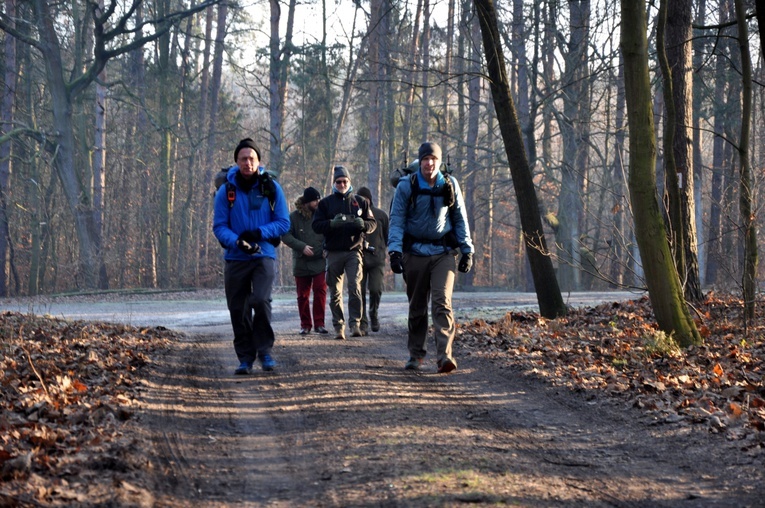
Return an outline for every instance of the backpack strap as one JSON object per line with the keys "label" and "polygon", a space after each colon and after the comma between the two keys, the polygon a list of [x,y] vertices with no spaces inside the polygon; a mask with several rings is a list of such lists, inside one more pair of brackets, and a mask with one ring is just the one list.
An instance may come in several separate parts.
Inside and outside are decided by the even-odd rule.
{"label": "backpack strap", "polygon": [[260,172],[259,180],[261,193],[267,198],[272,211],[273,211],[275,207],[276,193],[276,187],[273,178],[271,174],[264,170],[265,171]]}
{"label": "backpack strap", "polygon": [[431,189],[421,190],[419,184],[417,173],[416,172],[409,175],[410,186],[411,188],[410,201],[410,205],[412,208],[416,207],[416,200],[419,194],[422,193],[432,195],[441,195],[444,199],[444,204],[448,207],[450,212],[452,211],[456,202],[454,184],[450,175],[444,174],[445,182],[439,193],[434,193]]}
{"label": "backpack strap", "polygon": [[227,199],[229,204],[229,208],[232,208],[236,199],[236,186],[230,182],[226,182],[226,191]]}

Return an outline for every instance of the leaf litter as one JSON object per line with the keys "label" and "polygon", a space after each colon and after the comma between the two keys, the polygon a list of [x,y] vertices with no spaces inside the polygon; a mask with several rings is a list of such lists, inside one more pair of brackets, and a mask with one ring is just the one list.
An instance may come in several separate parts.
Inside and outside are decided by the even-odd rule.
{"label": "leaf litter", "polygon": [[[741,441],[741,449],[759,453],[765,445],[765,388],[762,381],[765,370],[765,329],[762,319],[744,328],[742,301],[729,297],[722,297],[711,293],[696,308],[696,323],[704,338],[703,344],[683,349],[658,329],[647,297],[630,301],[609,303],[573,310],[565,317],[550,321],[532,312],[509,312],[496,321],[474,320],[460,325],[458,345],[464,354],[479,356],[558,386],[584,393],[586,397],[614,397],[640,408],[658,424],[705,425],[711,433],[724,433],[729,440]],[[757,315],[762,316],[764,308],[759,308]]]}

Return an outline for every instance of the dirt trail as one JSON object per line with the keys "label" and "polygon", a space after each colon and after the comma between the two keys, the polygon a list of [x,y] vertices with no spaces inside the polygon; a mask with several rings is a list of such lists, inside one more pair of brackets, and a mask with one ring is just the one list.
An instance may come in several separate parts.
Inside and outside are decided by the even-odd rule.
{"label": "dirt trail", "polygon": [[731,450],[723,438],[692,427],[655,426],[637,411],[609,401],[590,400],[520,377],[481,358],[466,356],[456,347],[459,369],[450,375],[437,375],[432,355],[421,372],[404,371],[406,331],[398,325],[368,337],[340,342],[326,336],[279,333],[274,353],[278,366],[275,372],[233,377],[234,359],[229,337],[220,335],[192,335],[158,365],[149,385],[147,410],[140,423],[153,441],[154,494],[157,506],[285,506],[481,506],[649,507],[763,506],[763,472]]}

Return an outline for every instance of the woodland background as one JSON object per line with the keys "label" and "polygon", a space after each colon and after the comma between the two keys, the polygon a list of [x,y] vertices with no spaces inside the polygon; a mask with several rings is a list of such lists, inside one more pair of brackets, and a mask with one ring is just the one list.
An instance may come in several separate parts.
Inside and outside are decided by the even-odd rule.
{"label": "woodland background", "polygon": [[[244,136],[258,140],[266,167],[277,175],[290,203],[310,184],[328,194],[331,167],[340,163],[351,169],[353,186],[370,186],[378,206],[386,210],[392,196],[388,172],[414,159],[423,140],[438,141],[465,194],[476,248],[475,270],[459,278],[460,286],[533,291],[506,152],[498,128],[487,77],[478,17],[472,0],[382,0],[303,3],[163,0],[28,2],[5,0],[0,18],[2,33],[0,131],[0,297],[93,289],[215,287],[222,283],[221,249],[210,231],[214,173],[233,163],[233,146]],[[562,291],[645,286],[634,231],[628,184],[628,142],[618,0],[535,1],[509,0],[496,3],[502,47],[551,254]],[[698,287],[740,291],[745,253],[741,201],[741,153],[752,167],[751,219],[760,225],[760,178],[763,166],[763,62],[754,2],[672,0],[664,31],[657,32],[658,3],[647,2],[649,55],[657,141],[663,139],[667,105],[656,47],[658,34],[666,34],[668,52],[677,49],[675,73],[688,84],[672,100],[688,158],[675,162],[693,226],[688,234]],[[741,48],[752,61],[750,138],[740,144],[746,83]],[[666,205],[665,150],[657,143],[658,199]],[[291,253],[280,247],[278,284],[291,285]],[[746,13],[748,45],[741,45],[735,7]]]}

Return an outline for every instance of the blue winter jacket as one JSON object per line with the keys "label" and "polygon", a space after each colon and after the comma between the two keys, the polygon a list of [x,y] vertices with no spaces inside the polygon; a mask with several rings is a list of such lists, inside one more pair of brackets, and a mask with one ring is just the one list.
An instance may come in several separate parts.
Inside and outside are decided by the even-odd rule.
{"label": "blue winter jacket", "polygon": [[[288,205],[281,187],[275,180],[276,194],[273,209],[270,205],[268,198],[263,195],[259,184],[255,184],[249,192],[245,193],[237,184],[235,176],[239,170],[238,166],[233,166],[228,170],[227,181],[234,184],[236,191],[236,199],[231,207],[227,195],[227,185],[221,185],[216,192],[214,204],[213,233],[225,249],[224,259],[245,261],[258,257],[265,257],[276,258],[276,248],[266,239],[279,238],[289,230],[290,225]],[[239,235],[246,231],[254,231],[260,228],[263,239],[258,243],[261,249],[259,253],[254,255],[248,255],[236,245]]]}
{"label": "blue winter jacket", "polygon": [[[412,245],[405,251],[418,256],[429,256],[441,254],[450,250],[441,240],[449,233],[453,231],[459,244],[458,248],[461,253],[474,253],[474,248],[470,234],[464,199],[458,182],[450,176],[451,182],[454,187],[456,201],[451,211],[444,203],[444,199],[439,192],[446,182],[446,176],[439,172],[432,190],[433,194],[420,191],[417,195],[416,202],[411,203],[412,185],[409,176],[401,178],[396,188],[391,208],[388,247],[389,252],[405,252],[403,244],[405,232],[413,240]],[[418,170],[417,178],[420,189],[427,189],[428,185]]]}

